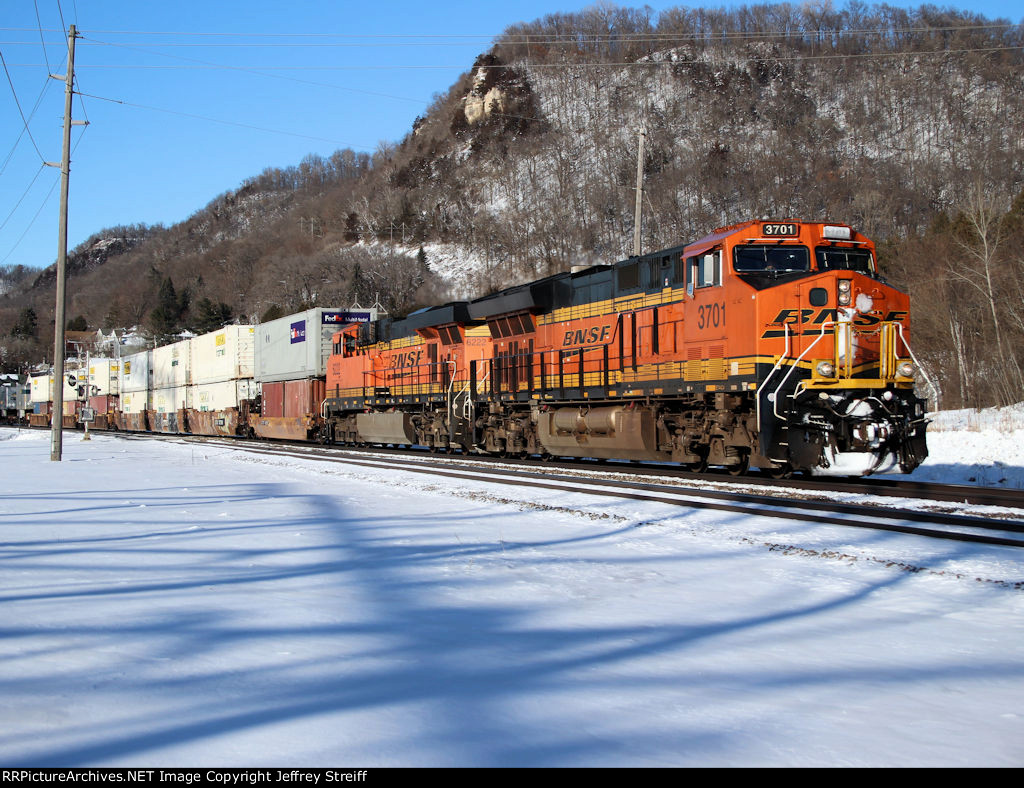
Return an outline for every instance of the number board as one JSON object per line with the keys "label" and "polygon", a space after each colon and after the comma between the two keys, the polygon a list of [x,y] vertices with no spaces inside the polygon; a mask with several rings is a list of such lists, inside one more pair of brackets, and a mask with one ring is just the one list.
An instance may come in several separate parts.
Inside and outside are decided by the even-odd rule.
{"label": "number board", "polygon": [[764,236],[778,237],[782,236],[786,237],[799,235],[799,225],[794,223],[767,223],[762,225],[762,232]]}

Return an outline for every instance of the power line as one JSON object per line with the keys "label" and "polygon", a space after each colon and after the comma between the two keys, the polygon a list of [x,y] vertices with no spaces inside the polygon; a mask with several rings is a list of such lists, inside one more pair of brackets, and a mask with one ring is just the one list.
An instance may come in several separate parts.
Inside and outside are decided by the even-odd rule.
{"label": "power line", "polygon": [[35,12],[37,19],[37,25],[39,29],[40,41],[43,51],[45,62],[46,60],[47,74],[52,73],[49,64],[47,52],[42,29],[40,15],[39,16],[38,0],[34,0]]}
{"label": "power line", "polygon": [[[993,21],[980,24],[961,24],[877,27],[873,28],[845,28],[833,26],[824,26],[820,28],[794,28],[785,30],[692,32],[658,31],[647,33],[635,31],[624,34],[540,33],[491,33],[451,34],[394,33],[390,34],[350,33],[219,32],[131,30],[91,30],[89,34],[112,35],[162,36],[238,38],[364,39],[370,40],[413,39],[434,40],[499,39],[516,43],[543,43],[553,41],[605,40],[660,40],[677,38],[789,36],[829,34],[847,35],[968,31],[973,30],[1008,29],[1018,27],[1018,23]],[[27,32],[30,28],[0,27],[0,32]],[[57,32],[52,28],[46,32]]]}
{"label": "power line", "polygon": [[41,164],[31,181],[15,205],[0,225],[0,231],[4,228],[13,216],[22,203],[41,173],[46,169],[46,164]]}
{"label": "power line", "polygon": [[[115,43],[95,41],[108,46],[142,52],[146,54],[152,54],[171,59],[183,61],[214,69],[247,73],[274,79],[285,80],[320,87],[327,87],[347,92],[411,102],[423,105],[430,103],[423,100],[332,84],[300,79],[283,75],[266,73],[263,69],[226,65],[148,50]],[[84,39],[89,42],[93,39]]]}
{"label": "power line", "polygon": [[[271,77],[286,78],[266,71],[289,71],[296,72],[329,71],[440,70],[465,70],[465,64],[375,65],[289,66],[267,65],[231,66],[198,63],[191,65],[99,64],[89,64],[81,68],[110,70],[127,69],[143,71],[176,70],[231,70]],[[1024,51],[1023,45],[952,48],[881,52],[775,55],[750,53],[737,55],[742,59],[756,61],[832,60],[855,59],[863,60],[962,54]],[[569,68],[621,68],[671,66],[696,61],[692,58],[683,60],[655,59],[663,53],[653,53],[634,61],[589,61],[527,62],[513,60],[503,64],[479,65],[474,68],[487,70],[517,67],[540,69]],[[335,85],[323,85],[341,90],[423,103],[422,100],[366,91]],[[37,64],[11,64],[20,66],[41,65]]]}
{"label": "power line", "polygon": [[21,107],[16,91],[5,61],[0,51],[0,63],[2,63],[6,75],[20,115],[22,119],[24,128],[38,155],[41,161],[45,162],[45,159],[33,137],[28,126],[28,122]]}
{"label": "power line", "polygon": [[0,260],[0,264],[4,264],[14,253],[34,225],[40,214],[47,204],[60,180],[55,179],[39,208],[36,212],[24,231],[4,258]]}
{"label": "power line", "polygon": [[61,7],[60,0],[57,0],[58,11],[61,21],[61,28],[66,38],[67,32],[67,26],[64,19],[63,12]]}
{"label": "power line", "polygon": [[[27,130],[23,127],[9,153],[0,167],[0,176],[5,171],[15,152],[19,143]],[[51,82],[48,77],[44,82],[44,84],[39,96],[29,116],[30,123],[42,102],[42,100]]]}
{"label": "power line", "polygon": [[77,95],[130,107],[165,113],[182,117],[270,133],[301,138],[358,148],[372,150],[375,146],[364,145],[326,138],[291,132],[205,116],[136,103],[94,95],[80,93]]}
{"label": "power line", "polygon": [[[0,265],[5,264],[8,259],[13,255],[35,223],[41,213],[46,206],[52,196],[55,189],[60,182],[59,177],[54,181],[35,214],[24,231],[4,258],[0,260]],[[82,130],[77,140],[71,150],[72,156],[84,137],[87,126],[81,126]]]}

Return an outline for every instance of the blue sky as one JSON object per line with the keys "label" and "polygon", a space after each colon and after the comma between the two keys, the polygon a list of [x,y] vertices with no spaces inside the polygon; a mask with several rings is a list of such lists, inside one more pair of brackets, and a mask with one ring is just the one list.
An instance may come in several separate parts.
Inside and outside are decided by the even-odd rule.
{"label": "blue sky", "polygon": [[[82,35],[76,50],[77,90],[73,116],[90,124],[74,130],[70,185],[69,250],[105,226],[178,222],[265,167],[297,165],[309,152],[326,156],[342,147],[372,152],[381,141],[399,141],[437,93],[443,92],[507,26],[553,13],[579,10],[593,3],[568,0],[532,0],[504,3],[455,0],[434,5],[423,2],[270,2],[266,0],[178,0],[172,3],[107,0],[0,0],[0,52],[7,67],[0,86],[0,264],[45,267],[57,258],[59,169],[42,166],[42,161],[60,162],[64,87],[46,73],[64,74],[67,48],[63,28],[74,22]],[[1019,23],[1023,16],[1018,0],[940,3]],[[655,12],[681,3],[647,2]],[[890,5],[915,8],[919,3],[896,1]],[[32,137],[23,133],[25,116]]]}

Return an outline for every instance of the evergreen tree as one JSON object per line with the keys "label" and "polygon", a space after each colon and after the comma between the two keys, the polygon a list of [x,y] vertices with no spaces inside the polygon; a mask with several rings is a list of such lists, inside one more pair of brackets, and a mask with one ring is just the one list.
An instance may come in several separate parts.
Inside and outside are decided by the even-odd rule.
{"label": "evergreen tree", "polygon": [[180,329],[184,315],[188,308],[190,297],[187,289],[178,294],[170,277],[166,277],[162,280],[157,297],[157,306],[150,314],[150,323],[152,328],[157,335],[170,335]]}
{"label": "evergreen tree", "polygon": [[28,339],[35,338],[37,333],[38,321],[36,313],[32,307],[26,307],[21,313],[17,321],[11,331],[13,337]]}
{"label": "evergreen tree", "polygon": [[275,303],[268,308],[261,317],[261,322],[268,322],[285,316],[285,312],[279,305]]}
{"label": "evergreen tree", "polygon": [[199,333],[205,333],[219,329],[232,320],[232,311],[229,305],[223,302],[215,303],[205,297],[197,303],[197,317],[193,325],[195,330]]}

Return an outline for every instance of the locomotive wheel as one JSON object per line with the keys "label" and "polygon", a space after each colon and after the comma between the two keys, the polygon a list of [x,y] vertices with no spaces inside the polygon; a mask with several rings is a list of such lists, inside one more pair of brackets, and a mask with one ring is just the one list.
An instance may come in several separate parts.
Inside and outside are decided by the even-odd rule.
{"label": "locomotive wheel", "polygon": [[787,463],[786,463],[776,468],[767,469],[769,476],[773,479],[782,480],[791,478],[793,474],[793,468]]}
{"label": "locomotive wheel", "polygon": [[684,468],[693,473],[705,473],[708,468],[707,456],[703,456],[699,461],[686,464]]}
{"label": "locomotive wheel", "polygon": [[740,463],[731,466],[727,466],[728,473],[733,476],[740,476],[747,473],[749,466],[749,454],[744,454]]}

